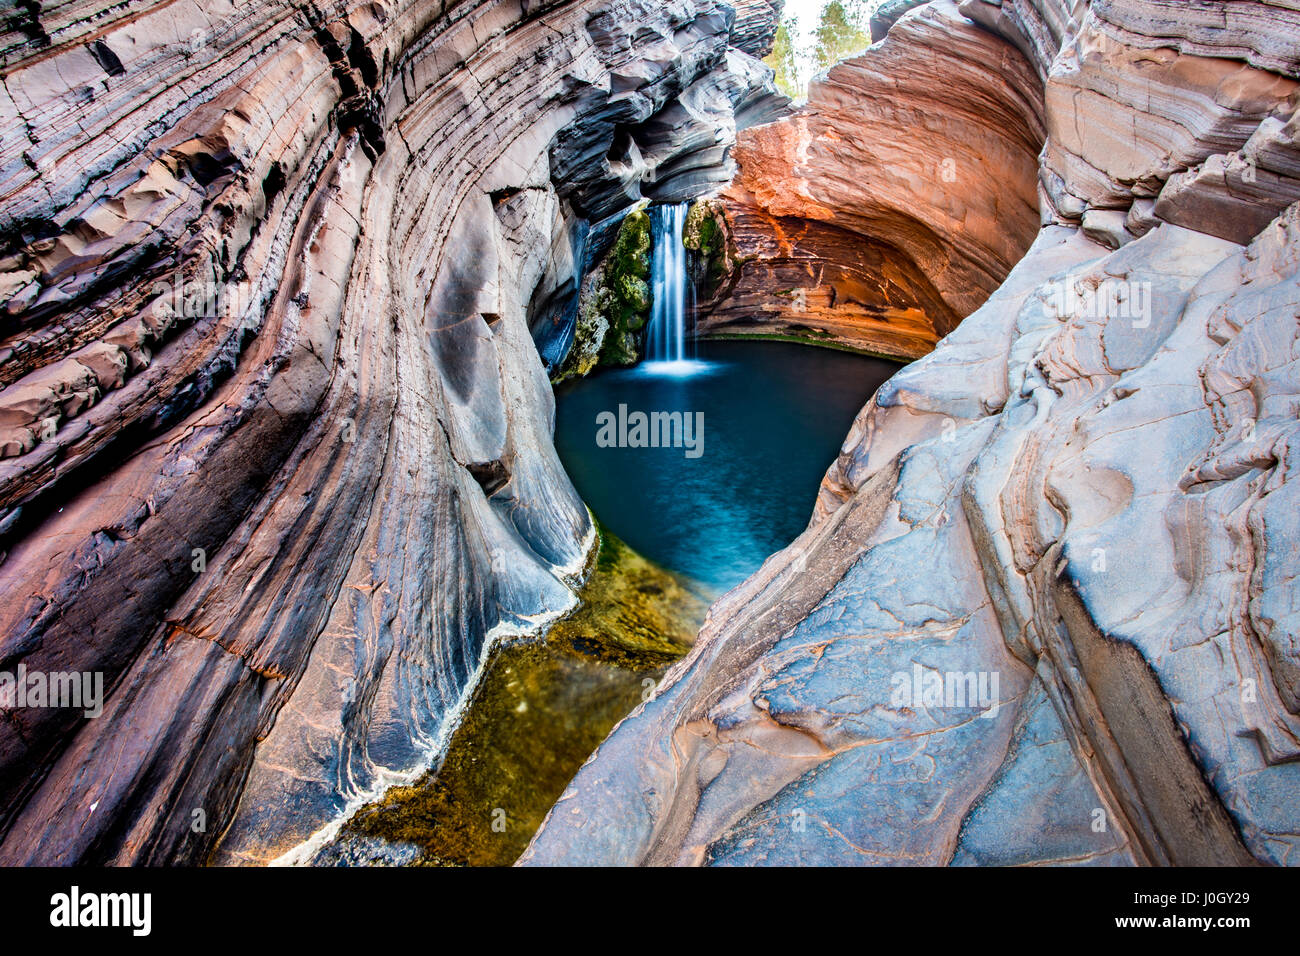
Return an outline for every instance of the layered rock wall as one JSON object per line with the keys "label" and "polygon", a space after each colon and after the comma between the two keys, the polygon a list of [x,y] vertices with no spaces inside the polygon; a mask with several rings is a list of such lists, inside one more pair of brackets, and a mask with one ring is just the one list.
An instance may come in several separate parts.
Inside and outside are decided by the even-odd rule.
{"label": "layered rock wall", "polygon": [[811,83],[808,102],[788,119],[742,132],[736,151],[740,173],[723,194],[735,268],[700,307],[696,326],[702,334],[794,334],[816,337],[900,358],[919,358],[990,295],[1031,243],[1039,224],[1036,176],[1044,135],[1042,86],[1030,62],[1009,41],[969,22],[952,3],[931,3],[902,18],[869,55],[842,62]]}
{"label": "layered rock wall", "polygon": [[525,0],[174,4],[142,2],[20,7],[0,39],[0,232],[7,238],[0,254],[0,535],[0,671],[99,675],[104,711],[6,706],[0,720],[0,862],[13,863],[267,861],[291,850],[356,803],[435,761],[487,650],[499,635],[535,632],[572,605],[593,529],[551,446],[553,398],[527,325],[539,304],[574,282],[585,209],[578,184],[610,215],[639,198],[644,172],[620,165],[619,136],[639,137],[660,163],[714,179],[736,119],[711,100],[720,130],[705,156],[689,136],[665,142],[646,124],[703,82],[751,103],[764,76],[728,44],[735,10],[712,0],[573,2]]}

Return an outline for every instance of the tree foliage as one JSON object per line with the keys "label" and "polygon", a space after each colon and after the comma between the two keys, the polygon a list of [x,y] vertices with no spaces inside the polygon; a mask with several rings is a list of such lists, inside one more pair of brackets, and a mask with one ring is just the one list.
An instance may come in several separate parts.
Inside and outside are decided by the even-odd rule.
{"label": "tree foliage", "polygon": [[818,70],[822,70],[870,46],[871,40],[869,21],[873,5],[867,0],[831,0],[822,10],[819,22],[815,32],[813,59]]}
{"label": "tree foliage", "polygon": [[[788,15],[780,24],[775,37],[772,52],[763,62],[774,69],[777,88],[792,99],[803,99],[811,75],[863,50],[871,44],[870,19],[880,0],[830,0],[812,8],[819,11],[816,27],[812,31],[801,29],[799,15]],[[804,16],[809,16],[811,11],[804,9]]]}
{"label": "tree foliage", "polygon": [[772,53],[763,61],[775,70],[775,81],[778,89],[792,99],[799,99],[803,94],[803,87],[796,57],[795,36],[797,36],[797,25],[795,20],[787,18],[779,25],[774,41]]}

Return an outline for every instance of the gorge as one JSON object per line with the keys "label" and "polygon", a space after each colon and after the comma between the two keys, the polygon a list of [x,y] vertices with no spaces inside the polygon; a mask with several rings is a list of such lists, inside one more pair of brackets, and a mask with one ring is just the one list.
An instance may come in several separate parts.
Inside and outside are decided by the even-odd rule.
{"label": "gorge", "polygon": [[[767,66],[782,0],[128,0],[14,5],[0,34],[0,219],[0,672],[99,675],[103,712],[0,700],[0,863],[146,865],[439,862],[544,865],[1285,865],[1300,862],[1300,684],[1291,439],[1300,409],[1295,353],[1300,312],[1300,5],[1286,0],[894,0],[875,9],[873,44],[814,78],[805,103],[780,96]],[[598,447],[593,419],[619,408],[704,415],[704,451]],[[516,823],[508,846],[487,850],[497,811]]]}

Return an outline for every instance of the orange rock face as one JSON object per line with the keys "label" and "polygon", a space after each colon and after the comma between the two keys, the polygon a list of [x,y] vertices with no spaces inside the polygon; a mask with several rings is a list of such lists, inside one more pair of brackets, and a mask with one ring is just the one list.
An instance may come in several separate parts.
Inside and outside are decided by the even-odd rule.
{"label": "orange rock face", "polygon": [[[724,194],[737,265],[713,296],[701,304],[698,328],[704,333],[805,333],[899,357],[920,357],[988,297],[1031,243],[1038,229],[1037,158],[1045,136],[1041,85],[1031,63],[1009,42],[972,24],[950,3],[935,3],[901,21],[869,55],[839,63],[812,84],[807,104],[789,119],[741,132],[734,152],[741,172]],[[936,74],[952,80],[936,86]]]}

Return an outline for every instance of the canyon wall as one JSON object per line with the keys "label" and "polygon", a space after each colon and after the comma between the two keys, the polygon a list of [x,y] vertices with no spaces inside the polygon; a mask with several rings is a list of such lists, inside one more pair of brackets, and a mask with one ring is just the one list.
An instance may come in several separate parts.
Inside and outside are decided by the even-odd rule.
{"label": "canyon wall", "polygon": [[905,359],[921,357],[991,294],[1033,241],[1039,222],[1035,179],[1045,134],[1042,85],[1031,64],[1011,42],[971,23],[950,4],[931,4],[898,22],[873,53],[837,64],[811,83],[808,102],[788,119],[742,132],[735,153],[741,171],[721,196],[732,266],[698,307],[697,328],[701,334],[799,334]]}
{"label": "canyon wall", "polygon": [[580,236],[642,198],[642,185],[683,196],[731,177],[727,153],[740,111],[772,94],[770,76],[730,40],[760,55],[780,3],[701,0],[430,0],[178,3],[135,0],[16,7],[1,35],[0,250],[0,672],[92,675],[104,683],[102,713],[0,700],[0,863],[264,862],[282,856],[391,782],[410,779],[436,760],[488,649],[501,636],[536,632],[570,607],[594,537],[590,519],[552,450],[553,396],[528,327],[579,281]]}
{"label": "canyon wall", "polygon": [[[1020,51],[987,64],[1037,76],[1047,137],[1035,178],[1042,228],[1004,282],[932,352],[888,382],[861,413],[825,481],[808,531],[713,607],[694,650],[581,769],[523,858],[530,864],[1300,864],[1300,642],[1296,641],[1297,501],[1289,442],[1297,436],[1300,251],[1296,127],[1300,6],[1279,3],[1136,0],[938,0],[900,18],[885,43],[831,72],[832,85],[870,80],[877,61],[913,58],[939,104],[966,78],[922,38],[921,24],[953,23],[958,46],[976,24]],[[897,188],[875,168],[848,192],[875,212],[875,196]],[[994,177],[961,199],[972,208],[1024,189]],[[942,161],[942,138],[916,136],[906,169]],[[783,174],[798,185],[818,147],[806,143]],[[827,132],[845,140],[878,122],[874,111]],[[922,181],[917,204],[937,194]]]}

